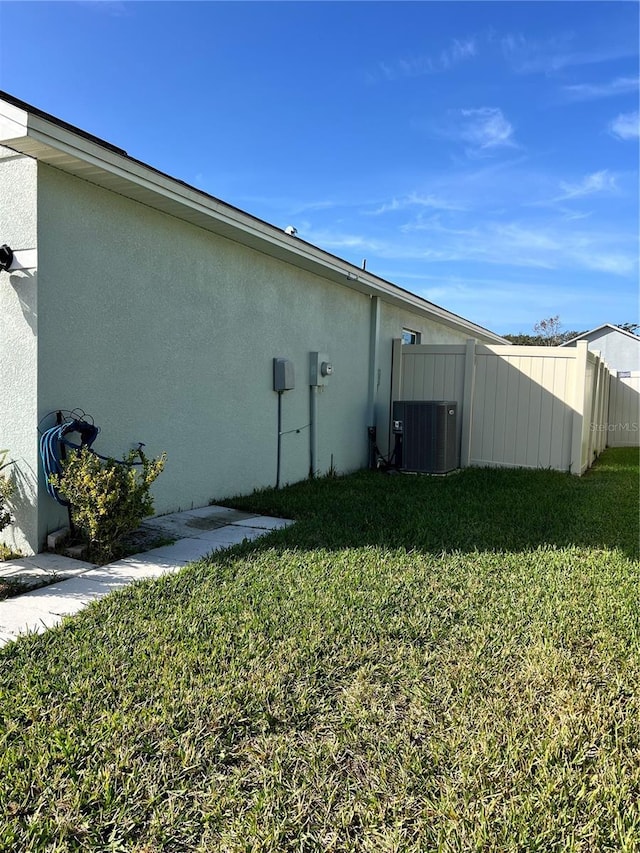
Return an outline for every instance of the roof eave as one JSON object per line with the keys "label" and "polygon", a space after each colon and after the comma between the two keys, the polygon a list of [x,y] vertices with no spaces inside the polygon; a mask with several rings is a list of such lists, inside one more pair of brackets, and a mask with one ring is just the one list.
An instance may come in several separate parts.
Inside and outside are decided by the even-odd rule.
{"label": "roof eave", "polygon": [[585,332],[561,344],[561,346],[565,346],[570,345],[578,341],[586,338],[593,333],[606,329],[620,333],[640,343],[640,337],[626,330],[609,323],[604,323],[599,326]]}
{"label": "roof eave", "polygon": [[288,235],[279,229],[189,185],[171,177],[131,157],[124,151],[40,113],[36,113],[0,99],[0,144],[109,190],[252,248],[367,295],[381,297],[386,301],[440,322],[467,335],[505,344],[509,342],[494,333],[348,262],[296,237]]}

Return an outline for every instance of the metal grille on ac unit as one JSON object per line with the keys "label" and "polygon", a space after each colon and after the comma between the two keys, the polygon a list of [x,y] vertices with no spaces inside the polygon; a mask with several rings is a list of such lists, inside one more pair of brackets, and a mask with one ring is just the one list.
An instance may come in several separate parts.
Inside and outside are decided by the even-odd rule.
{"label": "metal grille on ac unit", "polygon": [[459,467],[460,457],[456,431],[457,403],[453,401],[394,401],[393,406],[393,432],[395,436],[395,465],[402,470],[426,473],[446,473]]}

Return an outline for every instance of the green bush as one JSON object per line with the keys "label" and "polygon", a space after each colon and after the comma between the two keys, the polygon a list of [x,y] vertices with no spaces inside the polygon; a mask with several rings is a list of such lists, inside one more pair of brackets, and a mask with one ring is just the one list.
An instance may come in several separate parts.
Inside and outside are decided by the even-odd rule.
{"label": "green bush", "polygon": [[150,491],[150,486],[163,470],[166,458],[165,454],[154,460],[147,459],[141,449],[129,452],[123,459],[124,465],[112,459],[105,461],[87,449],[72,452],[64,463],[61,475],[52,475],[49,480],[71,504],[71,516],[75,529],[89,544],[90,556],[97,561],[109,561],[117,556],[123,537],[137,529],[143,518],[153,513],[153,501]]}
{"label": "green bush", "polygon": [[[13,520],[7,505],[10,498],[13,492],[13,483],[2,474],[0,473],[0,531],[9,525]],[[13,463],[5,461],[8,450],[0,451],[0,472]]]}

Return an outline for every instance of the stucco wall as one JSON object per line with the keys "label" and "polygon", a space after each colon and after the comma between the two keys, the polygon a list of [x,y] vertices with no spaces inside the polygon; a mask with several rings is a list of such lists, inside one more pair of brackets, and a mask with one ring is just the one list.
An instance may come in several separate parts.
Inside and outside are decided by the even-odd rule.
{"label": "stucco wall", "polygon": [[[13,477],[16,488],[11,508],[18,524],[5,529],[0,535],[0,540],[26,552],[31,551],[30,544],[36,538],[36,518],[33,510],[38,472],[37,411],[37,380],[36,367],[38,306],[35,270],[20,272],[0,272],[0,450],[8,449],[8,457],[16,463],[4,471]],[[13,250],[36,249],[37,162],[0,146],[0,244],[7,243]]]}
{"label": "stucco wall", "polygon": [[[327,351],[335,371],[318,400],[318,469],[324,473],[332,464],[341,472],[366,465],[366,438],[370,299],[48,167],[41,167],[38,209],[41,325],[38,356],[40,417],[52,409],[82,407],[103,430],[95,449],[118,456],[142,440],[149,454],[169,453],[166,469],[154,487],[157,512],[206,504],[209,500],[276,483],[277,395],[272,389],[272,358],[279,355],[294,361],[297,387],[283,395],[283,431],[300,427],[302,432],[283,436],[281,482],[301,480],[309,471],[309,350]],[[40,536],[59,521],[55,503],[42,498]]]}
{"label": "stucco wall", "polygon": [[640,338],[634,339],[620,332],[610,329],[604,329],[599,331],[595,331],[584,338],[588,343],[589,351],[600,351],[602,358],[613,371],[640,371]]}
{"label": "stucco wall", "polygon": [[[46,533],[66,522],[66,512],[46,494],[38,460],[37,425],[51,411],[81,408],[103,429],[94,447],[101,453],[119,457],[142,440],[149,455],[169,454],[166,469],[153,488],[157,513],[203,505],[211,500],[276,484],[277,395],[272,389],[273,357],[290,358],[296,370],[296,387],[282,396],[282,484],[306,478],[310,462],[309,352],[327,352],[335,371],[318,396],[316,472],[348,472],[367,464],[371,316],[375,299],[297,268],[30,159],[12,156],[0,161],[2,241],[23,249],[37,247],[38,279],[34,272],[3,275],[0,283],[1,401],[0,449],[7,445],[18,462],[21,510],[16,512],[22,531],[14,543],[26,549],[42,547]],[[420,332],[424,342],[460,342],[466,335],[407,311],[380,302],[378,366],[374,403],[382,450],[388,425],[392,342],[405,326]]]}

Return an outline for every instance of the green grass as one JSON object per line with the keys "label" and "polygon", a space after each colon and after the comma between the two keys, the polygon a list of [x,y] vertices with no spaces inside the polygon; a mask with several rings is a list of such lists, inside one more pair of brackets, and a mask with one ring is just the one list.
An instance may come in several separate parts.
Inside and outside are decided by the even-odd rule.
{"label": "green grass", "polygon": [[638,449],[609,450],[587,474],[580,478],[549,470],[469,469],[442,478],[402,474],[387,475],[364,472],[345,478],[301,482],[280,491],[267,490],[228,501],[230,505],[298,519],[294,542],[307,546],[359,547],[364,544],[415,549],[436,553],[447,551],[521,551],[543,546],[583,546],[621,550],[629,556],[638,556]]}
{"label": "green grass", "polygon": [[0,652],[0,851],[270,851],[397,851],[403,853],[490,851],[624,851],[640,850],[640,630],[638,542],[638,452],[608,450],[590,473],[580,479],[552,472],[468,470],[446,479],[364,473],[257,493],[232,504],[299,519],[295,526],[157,581],[126,588],[42,636],[25,638]]}

